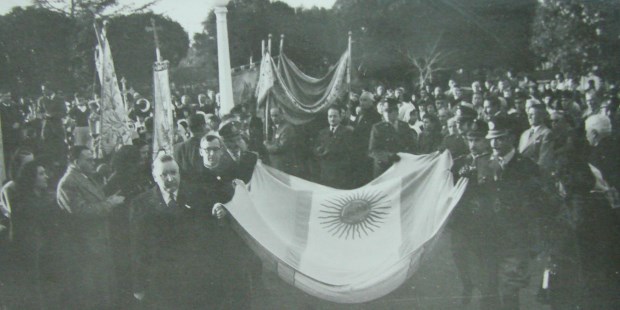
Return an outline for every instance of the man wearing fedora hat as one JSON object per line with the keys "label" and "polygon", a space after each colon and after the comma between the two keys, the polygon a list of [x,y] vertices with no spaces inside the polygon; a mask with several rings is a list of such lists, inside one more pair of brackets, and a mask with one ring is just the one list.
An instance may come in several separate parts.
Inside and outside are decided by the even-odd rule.
{"label": "man wearing fedora hat", "polygon": [[489,234],[485,244],[491,249],[493,254],[489,256],[487,262],[492,270],[491,285],[497,288],[497,306],[493,309],[519,309],[519,293],[522,288],[526,287],[529,281],[529,260],[530,250],[533,243],[531,230],[536,227],[539,220],[550,213],[550,204],[546,201],[537,164],[528,158],[523,156],[517,152],[514,146],[515,138],[515,127],[513,119],[503,116],[497,116],[489,122],[489,131],[485,138],[491,141],[492,153],[489,162],[488,169],[484,169],[485,189],[486,205],[492,212],[492,217],[488,224]]}

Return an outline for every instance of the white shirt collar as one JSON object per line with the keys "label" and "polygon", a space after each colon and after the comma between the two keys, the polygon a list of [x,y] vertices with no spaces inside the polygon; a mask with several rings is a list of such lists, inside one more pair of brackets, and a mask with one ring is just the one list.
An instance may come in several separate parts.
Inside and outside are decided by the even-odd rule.
{"label": "white shirt collar", "polygon": [[498,156],[499,163],[501,164],[502,168],[506,168],[505,167],[512,159],[515,155],[516,151],[515,148],[512,148],[512,150],[502,157],[500,156]]}
{"label": "white shirt collar", "polygon": [[541,129],[542,125],[539,125],[535,126],[531,126],[531,128],[533,132],[534,133],[538,132]]}
{"label": "white shirt collar", "polygon": [[[168,205],[172,198],[169,192],[164,189],[163,190],[160,186],[160,190],[164,199],[164,202]],[[178,189],[174,191],[173,194],[176,200],[178,201]]]}

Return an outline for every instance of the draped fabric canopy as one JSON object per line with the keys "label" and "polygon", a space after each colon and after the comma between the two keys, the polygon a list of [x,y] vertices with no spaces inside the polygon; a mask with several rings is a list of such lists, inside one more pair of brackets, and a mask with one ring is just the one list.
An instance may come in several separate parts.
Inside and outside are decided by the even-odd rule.
{"label": "draped fabric canopy", "polygon": [[270,55],[266,54],[261,63],[260,74],[256,92],[259,107],[264,106],[270,107],[277,106],[283,110],[285,118],[290,122],[297,125],[304,124],[312,120],[318,112],[324,111],[348,92],[348,77],[350,62],[350,51],[347,49],[336,64],[321,78],[310,77],[304,73],[284,54],[279,55],[279,65],[276,64]]}
{"label": "draped fabric canopy", "polygon": [[461,196],[467,182],[461,179],[455,186],[449,170],[453,162],[448,152],[418,156],[400,153],[401,160],[372,182],[360,188],[351,190],[338,190],[297,178],[258,163],[249,185],[237,184],[234,197],[226,206],[238,223],[238,231],[261,258],[267,267],[276,272],[284,280],[309,294],[331,301],[343,303],[361,303],[381,297],[393,291],[406,281],[417,268],[422,257],[443,226],[449,214]]}

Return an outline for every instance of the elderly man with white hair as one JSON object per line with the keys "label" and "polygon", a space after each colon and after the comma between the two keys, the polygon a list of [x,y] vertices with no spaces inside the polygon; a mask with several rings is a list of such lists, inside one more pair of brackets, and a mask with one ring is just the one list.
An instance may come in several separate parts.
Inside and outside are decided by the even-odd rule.
{"label": "elderly man with white hair", "polygon": [[222,306],[224,289],[222,278],[225,262],[222,254],[226,233],[217,220],[226,214],[224,210],[213,208],[216,200],[211,190],[193,185],[183,180],[178,164],[171,155],[161,155],[153,162],[152,175],[157,185],[135,198],[131,203],[130,219],[133,267],[133,288],[134,296],[146,309],[178,309],[201,308],[215,309]]}
{"label": "elderly man with white hair", "polygon": [[586,137],[592,148],[589,157],[589,162],[601,171],[605,180],[612,186],[620,189],[620,162],[617,155],[620,154],[620,148],[617,139],[612,136],[612,125],[610,119],[606,116],[602,114],[596,114],[588,117],[585,122]]}
{"label": "elderly man with white hair", "polygon": [[577,230],[583,267],[583,278],[587,293],[595,292],[600,297],[598,303],[586,308],[610,309],[618,307],[606,303],[606,298],[616,298],[619,285],[617,280],[620,273],[620,260],[616,259],[620,256],[620,233],[617,228],[620,227],[619,208],[612,209],[617,203],[617,191],[620,187],[620,163],[618,156],[620,149],[617,139],[611,134],[612,126],[608,117],[602,114],[595,114],[588,117],[585,122],[586,137],[591,147],[588,162],[597,169],[591,169],[597,177],[597,184],[606,183],[604,195],[593,194],[592,199],[588,199],[588,207],[582,209],[583,222],[580,230]]}

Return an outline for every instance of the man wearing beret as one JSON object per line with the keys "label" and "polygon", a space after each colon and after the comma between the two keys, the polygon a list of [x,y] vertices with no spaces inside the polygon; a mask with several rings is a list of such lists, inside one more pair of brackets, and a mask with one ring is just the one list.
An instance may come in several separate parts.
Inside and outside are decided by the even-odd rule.
{"label": "man wearing beret", "polygon": [[387,104],[384,108],[383,113],[384,120],[374,125],[371,131],[369,145],[369,155],[374,161],[373,169],[374,177],[376,178],[389,168],[393,162],[398,160],[397,152],[415,153],[416,147],[417,136],[414,130],[409,127],[407,123],[398,120],[398,108],[396,100],[388,97]]}
{"label": "man wearing beret", "polygon": [[546,173],[550,172],[553,164],[552,151],[553,151],[551,131],[544,123],[545,118],[547,114],[545,106],[541,104],[535,104],[527,109],[527,117],[531,127],[522,133],[519,142],[518,149],[519,153],[537,163],[542,171]]}
{"label": "man wearing beret", "polygon": [[519,309],[519,293],[522,288],[526,287],[529,281],[529,251],[534,240],[530,231],[541,217],[551,213],[543,192],[538,166],[533,161],[517,152],[514,147],[515,137],[515,126],[512,119],[502,116],[498,116],[489,121],[489,131],[486,137],[490,142],[493,151],[488,167],[484,171],[485,187],[486,207],[493,211],[493,219],[487,223],[488,235],[485,245],[495,254],[489,256],[486,262],[492,271],[489,285],[496,288],[497,306],[488,309]]}
{"label": "man wearing beret", "polygon": [[336,188],[345,189],[350,188],[353,182],[351,175],[351,159],[353,151],[353,127],[342,125],[341,120],[343,114],[338,106],[332,106],[328,108],[328,119],[329,127],[322,129],[319,133],[314,150],[315,156],[319,159],[320,167],[320,180],[321,184]]}

